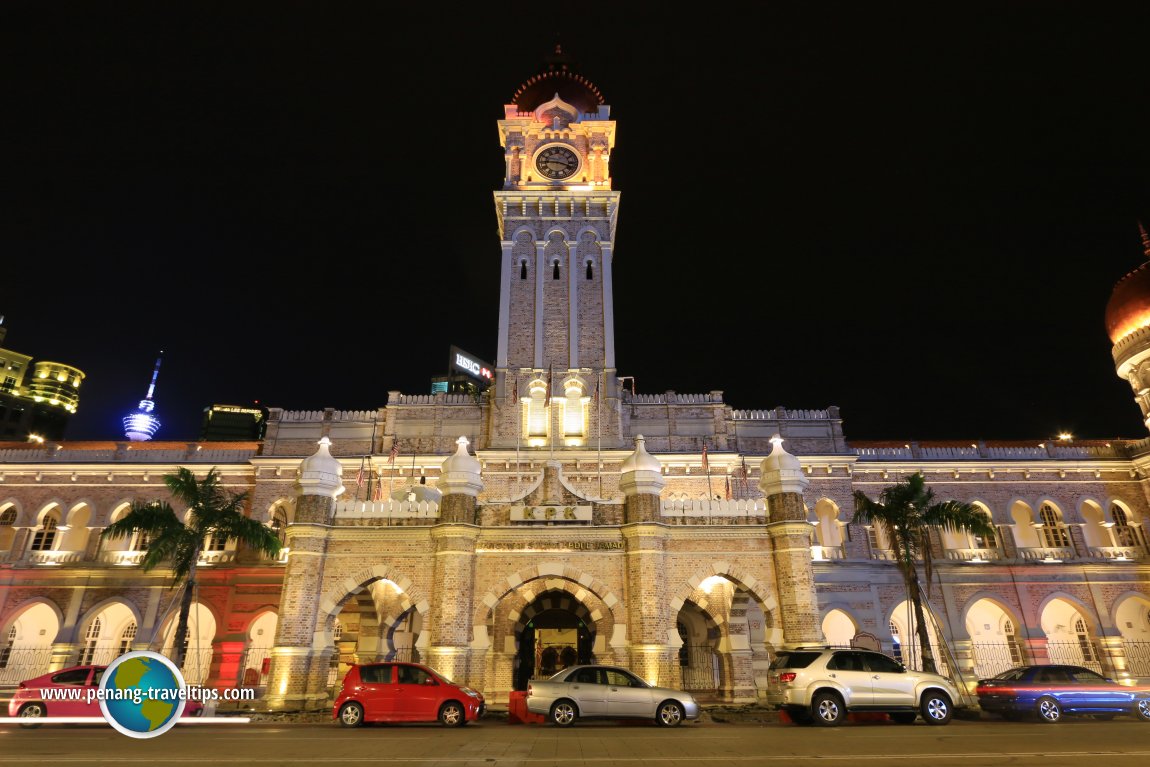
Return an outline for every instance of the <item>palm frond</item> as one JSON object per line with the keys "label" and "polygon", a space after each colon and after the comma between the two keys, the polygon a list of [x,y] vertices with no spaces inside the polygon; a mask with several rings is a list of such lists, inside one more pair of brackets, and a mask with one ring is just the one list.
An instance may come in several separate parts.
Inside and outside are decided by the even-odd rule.
{"label": "palm frond", "polygon": [[119,520],[108,525],[100,534],[101,538],[112,539],[129,537],[136,532],[146,533],[151,540],[161,537],[183,526],[180,522],[170,504],[164,501],[153,501],[132,503],[128,512]]}

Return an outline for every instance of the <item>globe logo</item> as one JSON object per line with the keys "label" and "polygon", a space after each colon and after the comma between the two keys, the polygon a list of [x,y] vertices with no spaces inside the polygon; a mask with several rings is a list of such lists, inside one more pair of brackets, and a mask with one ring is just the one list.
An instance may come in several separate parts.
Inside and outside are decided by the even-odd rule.
{"label": "globe logo", "polygon": [[159,736],[173,727],[182,713],[186,702],[186,685],[178,668],[166,657],[150,651],[136,651],[117,657],[106,669],[101,679],[98,699],[103,716],[113,728],[130,737],[144,739]]}

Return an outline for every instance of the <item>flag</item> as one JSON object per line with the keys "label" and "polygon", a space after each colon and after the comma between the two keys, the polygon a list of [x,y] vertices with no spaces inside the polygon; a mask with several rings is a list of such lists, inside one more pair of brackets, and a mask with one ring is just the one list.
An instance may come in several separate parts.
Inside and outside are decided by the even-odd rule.
{"label": "flag", "polygon": [[379,477],[373,489],[372,496],[372,501],[377,502],[381,500],[382,496],[382,477]]}
{"label": "flag", "polygon": [[548,375],[546,381],[546,388],[544,401],[546,404],[550,404],[552,393],[553,362],[549,364]]}
{"label": "flag", "polygon": [[726,474],[725,479],[725,499],[729,501],[732,497],[731,490],[730,476]]}
{"label": "flag", "polygon": [[397,438],[393,438],[393,443],[389,452],[388,464],[394,465],[399,452],[399,443]]}
{"label": "flag", "polygon": [[517,378],[513,378],[512,383],[512,390],[511,395],[512,403],[517,406],[519,398],[518,395],[518,385]]}
{"label": "flag", "polygon": [[741,456],[741,465],[738,470],[738,475],[744,491],[745,493],[749,488],[749,473],[746,461],[745,456]]}
{"label": "flag", "polygon": [[361,458],[361,464],[357,472],[356,479],[356,483],[357,489],[362,486],[364,476],[363,463]]}
{"label": "flag", "polygon": [[706,442],[704,440],[702,448],[702,458],[701,462],[704,473],[709,473],[709,468],[708,451]]}

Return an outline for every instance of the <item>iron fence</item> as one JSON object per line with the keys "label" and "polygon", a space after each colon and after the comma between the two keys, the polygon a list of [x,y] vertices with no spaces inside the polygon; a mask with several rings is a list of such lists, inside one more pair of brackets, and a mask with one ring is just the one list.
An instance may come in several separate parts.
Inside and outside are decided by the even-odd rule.
{"label": "iron fence", "polygon": [[1125,640],[1123,646],[1126,662],[1126,669],[1133,677],[1150,677],[1150,641],[1132,640]]}
{"label": "iron fence", "polygon": [[688,691],[705,691],[718,689],[719,679],[719,660],[714,648],[708,645],[685,645],[679,650],[680,665],[682,680],[682,689]]}
{"label": "iron fence", "polygon": [[1049,663],[1071,665],[1086,667],[1099,673],[1104,673],[1099,654],[1093,642],[1084,639],[1079,641],[1059,642],[1047,642],[1046,647]]}
{"label": "iron fence", "polygon": [[241,661],[237,686],[245,688],[260,688],[266,686],[268,673],[270,668],[270,647],[248,647],[244,651]]}
{"label": "iron fence", "polygon": [[973,643],[972,652],[975,673],[979,680],[995,676],[1017,666],[1024,664],[1025,660],[1019,645],[1008,643]]}
{"label": "iron fence", "polygon": [[48,672],[52,656],[52,647],[17,648],[11,647],[0,648],[0,684],[15,684],[21,681],[36,677]]}

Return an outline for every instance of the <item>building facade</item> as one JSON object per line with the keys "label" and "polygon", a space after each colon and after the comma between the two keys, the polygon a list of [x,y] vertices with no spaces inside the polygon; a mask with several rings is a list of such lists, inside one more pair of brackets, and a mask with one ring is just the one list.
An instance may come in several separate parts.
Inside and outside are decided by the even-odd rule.
{"label": "building facade", "polygon": [[[146,541],[101,542],[97,533],[133,501],[166,497],[160,477],[177,466],[220,469],[230,489],[250,493],[250,513],[279,531],[286,547],[276,560],[262,559],[221,540],[206,549],[185,672],[196,682],[257,687],[271,710],[322,708],[349,662],[416,658],[502,703],[533,676],[588,659],[626,665],[654,683],[684,687],[714,701],[753,701],[762,695],[769,659],[782,646],[825,641],[875,646],[918,665],[907,595],[882,531],[852,522],[854,491],[871,495],[918,471],[940,498],[975,503],[994,522],[994,536],[934,530],[935,581],[928,597],[932,635],[944,668],[968,682],[1023,662],[1073,661],[1121,678],[1150,678],[1150,570],[1145,530],[1150,442],[865,442],[847,439],[837,408],[735,410],[720,392],[635,394],[616,368],[611,280],[614,234],[621,203],[609,173],[616,126],[599,90],[558,58],[519,88],[498,124],[506,160],[503,186],[493,194],[500,235],[500,306],[494,381],[481,396],[388,392],[386,405],[372,411],[271,411],[261,443],[74,443],[0,448],[0,685],[83,660],[170,645],[175,593],[165,572],[143,573],[138,566]],[[1141,383],[1140,325],[1115,337],[1115,359],[1139,398],[1150,397]],[[1109,311],[1125,317],[1150,300],[1150,289],[1117,294]]]}
{"label": "building facade", "polygon": [[69,417],[76,412],[79,404],[79,388],[86,375],[72,365],[44,360],[33,361],[32,357],[3,347],[7,329],[2,323],[4,318],[0,315],[0,441],[61,440],[64,436]]}

